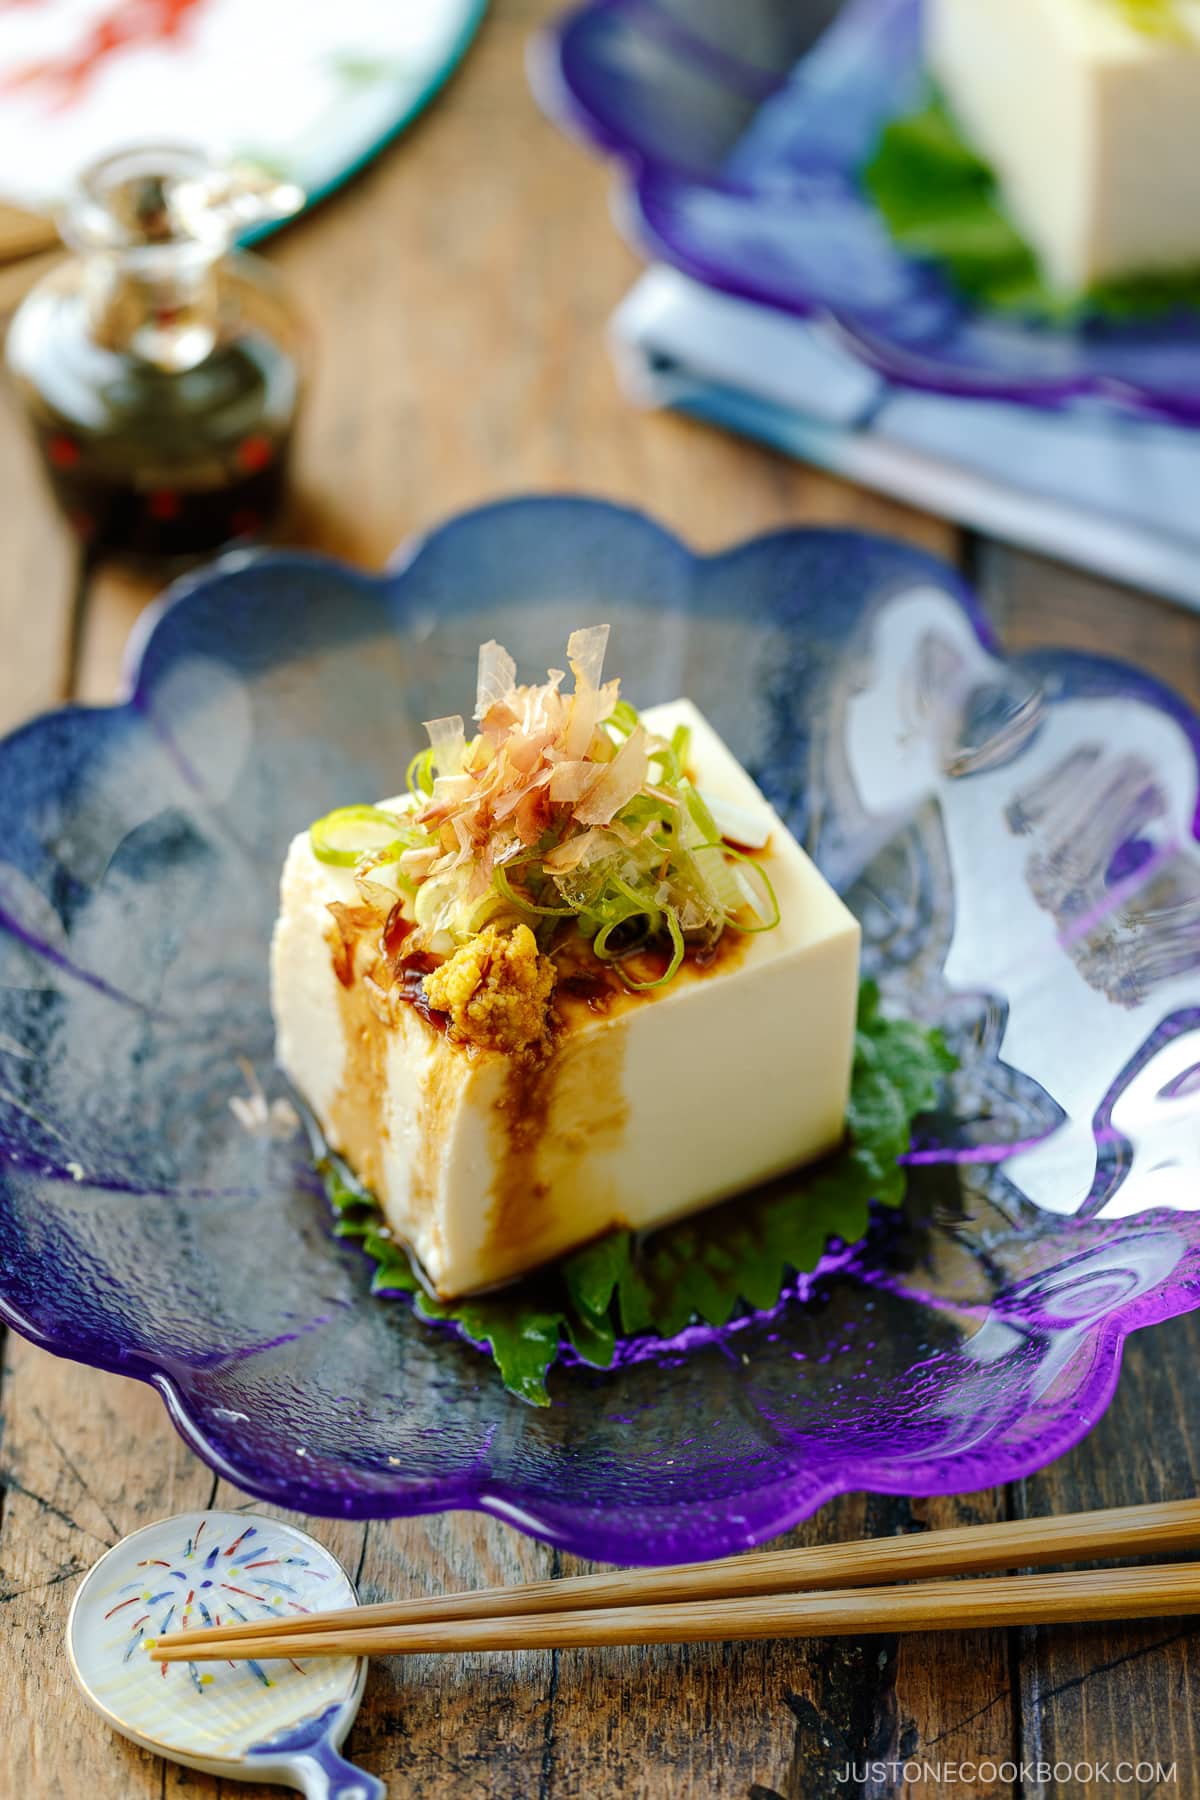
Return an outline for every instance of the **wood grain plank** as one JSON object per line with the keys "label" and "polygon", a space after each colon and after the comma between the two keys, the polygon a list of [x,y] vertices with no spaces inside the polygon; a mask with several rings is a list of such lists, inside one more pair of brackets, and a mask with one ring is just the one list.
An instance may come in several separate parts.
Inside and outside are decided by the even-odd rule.
{"label": "wood grain plank", "polygon": [[[0,1795],[42,1800],[88,1795],[97,1800],[157,1800],[163,1791],[164,1763],[122,1740],[88,1710],[73,1685],[62,1648],[66,1617],[77,1580],[114,1541],[158,1518],[198,1507],[255,1510],[302,1525],[338,1555],[353,1576],[361,1567],[366,1526],[351,1521],[312,1520],[255,1502],[214,1477],[173,1432],[157,1394],[140,1383],[92,1370],[85,1372],[10,1335],[2,1388],[4,1430],[0,1445],[0,1483],[6,1498],[0,1528],[0,1613],[8,1649],[0,1682]],[[170,1793],[191,1799],[218,1795],[221,1782],[172,1767]],[[245,1800],[266,1800],[279,1789],[238,1783]]]}
{"label": "wood grain plank", "polygon": [[[89,1560],[87,1548],[108,1525],[86,1491],[46,1502],[43,1481],[49,1471],[39,1465],[9,1481],[0,1478],[3,1530],[0,1540],[0,1616],[8,1642],[23,1652],[0,1663],[0,1781],[24,1772],[29,1778],[25,1792],[39,1793],[34,1777],[55,1728],[41,1677],[61,1659],[47,1620],[47,1603],[68,1594],[74,1571]],[[3,555],[0,559],[0,735],[67,696],[78,584],[76,552],[53,510],[13,395],[7,392],[0,403],[0,494],[4,520]],[[0,280],[0,332],[25,289],[25,266],[20,280]],[[21,1433],[20,1411],[8,1421],[10,1441]],[[0,1402],[8,1386],[0,1374]],[[37,1720],[32,1737],[25,1722]],[[51,1485],[61,1486],[61,1470]]]}
{"label": "wood grain plank", "polygon": [[162,1779],[160,1761],[117,1738],[87,1710],[73,1686],[62,1645],[66,1616],[77,1578],[120,1536],[161,1516],[208,1503],[214,1479],[168,1429],[158,1396],[139,1384],[62,1362],[9,1335],[2,1390],[4,1428],[0,1449],[5,1505],[0,1533],[0,1607],[7,1649],[0,1681],[0,1744],[4,1745],[0,1792],[43,1800],[56,1796],[94,1795],[96,1800],[158,1800]]}
{"label": "wood grain plank", "polygon": [[[1077,1629],[1027,1629],[1019,1635],[1018,1669],[1025,1761],[1067,1764],[1117,1762],[1177,1765],[1174,1783],[1144,1775],[1128,1789],[1141,1794],[1200,1792],[1200,1721],[1186,1697],[1200,1693],[1200,1626],[1193,1620]],[[1196,1314],[1135,1335],[1126,1348],[1119,1395],[1111,1408],[1079,1450],[1017,1486],[1015,1509],[1025,1517],[1102,1506],[1189,1497],[1200,1491],[1200,1432],[1192,1396],[1200,1342],[1200,1318]],[[1089,1796],[1113,1790],[1096,1778],[1052,1790]]]}
{"label": "wood grain plank", "polygon": [[[0,399],[0,505],[3,509],[3,554],[0,558],[0,736],[31,715],[67,697],[77,579],[77,558],[73,542],[54,512],[11,393]],[[0,332],[6,321],[0,313]]]}
{"label": "wood grain plank", "polygon": [[[1003,1634],[971,1634],[965,1638],[891,1637],[634,1650],[572,1651],[559,1656],[553,1717],[554,1796],[612,1792],[648,1800],[663,1796],[712,1800],[749,1793],[757,1800],[828,1800],[861,1790],[845,1776],[847,1764],[902,1762],[936,1739],[939,1756],[957,1755],[961,1720],[989,1718],[989,1741],[1010,1749],[1013,1729]],[[849,1495],[777,1541],[779,1547],[917,1530],[1000,1517],[1002,1494],[919,1501]],[[566,1557],[563,1573],[582,1572],[586,1565]],[[979,1794],[1008,1794],[1005,1784],[979,1788]]]}
{"label": "wood grain plank", "polygon": [[[463,1656],[392,1659],[374,1664],[357,1738],[363,1762],[389,1783],[391,1791],[433,1800],[521,1800],[541,1794],[546,1756],[546,1722],[553,1695],[554,1659],[545,1652],[506,1653],[501,1651]],[[479,1514],[461,1513],[372,1525],[368,1534],[361,1591],[364,1599],[382,1599],[409,1592],[439,1592],[480,1585],[547,1578],[557,1570],[554,1552]]]}
{"label": "wood grain plank", "polygon": [[1007,644],[1015,650],[1062,644],[1142,667],[1195,706],[1200,706],[1200,619],[1193,613],[1169,603],[1008,546],[984,542],[975,547],[973,571],[980,595]]}

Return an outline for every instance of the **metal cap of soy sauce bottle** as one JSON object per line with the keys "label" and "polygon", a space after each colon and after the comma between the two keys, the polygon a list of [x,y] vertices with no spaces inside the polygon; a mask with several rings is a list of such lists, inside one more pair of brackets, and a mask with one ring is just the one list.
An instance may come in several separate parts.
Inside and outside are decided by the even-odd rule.
{"label": "metal cap of soy sauce bottle", "polygon": [[203,150],[186,145],[150,144],[110,154],[83,171],[58,223],[71,255],[34,286],[13,317],[6,345],[8,367],[31,423],[54,494],[73,528],[91,548],[148,559],[189,557],[260,533],[280,508],[307,357],[307,333],[269,265],[233,246],[240,234],[296,212],[305,201],[301,189],[258,168],[219,163]]}

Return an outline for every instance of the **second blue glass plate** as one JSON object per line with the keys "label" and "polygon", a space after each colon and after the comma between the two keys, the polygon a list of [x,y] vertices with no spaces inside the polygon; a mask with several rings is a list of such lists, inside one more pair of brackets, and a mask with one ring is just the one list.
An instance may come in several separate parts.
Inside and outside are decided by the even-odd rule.
{"label": "second blue glass plate", "polygon": [[[1046,407],[1082,400],[1190,426],[1200,425],[1200,314],[1185,308],[1149,321],[1055,324],[967,303],[937,268],[900,251],[862,186],[860,173],[886,123],[920,105],[927,83],[921,47],[922,0],[853,0],[838,12],[829,2],[797,8],[794,0],[749,0],[747,7],[721,8],[704,0],[590,0],[541,41],[532,64],[536,90],[550,113],[626,166],[632,235],[651,254],[712,288],[819,321],[861,359],[896,384],[932,392]],[[810,30],[837,12],[831,25],[805,55]]]}

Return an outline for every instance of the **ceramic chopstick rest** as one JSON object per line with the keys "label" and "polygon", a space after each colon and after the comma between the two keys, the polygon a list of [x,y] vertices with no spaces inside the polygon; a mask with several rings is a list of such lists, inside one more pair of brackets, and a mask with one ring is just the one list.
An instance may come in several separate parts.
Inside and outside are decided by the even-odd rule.
{"label": "ceramic chopstick rest", "polygon": [[365,1661],[352,1657],[309,1661],[282,1659],[243,1663],[159,1663],[153,1659],[152,1640],[165,1632],[244,1620],[266,1620],[358,1604],[352,1580],[328,1550],[296,1528],[253,1513],[196,1512],[166,1519],[131,1534],[107,1552],[85,1577],[75,1595],[67,1624],[67,1648],[73,1675],[86,1700],[115,1730],[153,1752],[215,1775],[297,1786],[311,1800],[383,1800],[386,1791],[379,1779],[355,1768],[339,1754],[358,1709],[366,1675]]}

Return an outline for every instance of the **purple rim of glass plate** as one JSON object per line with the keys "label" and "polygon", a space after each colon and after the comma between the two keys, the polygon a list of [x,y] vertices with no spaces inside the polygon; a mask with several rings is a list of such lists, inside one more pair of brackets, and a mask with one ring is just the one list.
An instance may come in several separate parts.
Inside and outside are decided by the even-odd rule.
{"label": "purple rim of glass plate", "polygon": [[[684,1560],[722,1554],[773,1537],[841,1493],[863,1491],[892,1495],[947,1494],[1024,1478],[1072,1448],[1091,1430],[1114,1394],[1126,1335],[1200,1307],[1196,1246],[1158,1286],[1117,1305],[1094,1325],[1086,1326],[1056,1380],[1052,1404],[1038,1416],[1043,1428],[1035,1443],[1012,1440],[999,1420],[981,1442],[900,1459],[875,1445],[840,1447],[833,1466],[786,1472],[736,1496],[735,1516],[714,1501],[690,1514],[685,1502],[638,1508],[636,1530],[623,1526],[619,1511],[557,1503],[484,1471],[438,1479],[398,1480],[394,1488],[324,1484],[320,1478],[250,1460],[213,1422],[202,1422],[200,1401],[189,1392],[189,1372],[204,1367],[205,1356],[159,1360],[87,1328],[66,1337],[49,1334],[0,1292],[0,1321],[55,1354],[145,1381],[158,1390],[180,1435],[211,1468],[253,1496],[325,1516],[395,1517],[459,1508],[477,1509],[577,1554],[610,1561]],[[404,545],[382,576],[369,576],[315,555],[272,552],[233,558],[177,583],[154,609],[152,621],[140,632],[128,697],[119,707],[89,712],[96,721],[148,714],[155,684],[171,666],[156,659],[156,640],[208,603],[229,569],[321,575],[350,590],[397,593],[426,557],[445,555],[466,534],[530,508],[548,529],[556,518],[568,527],[573,515],[642,533],[683,569],[698,572],[802,539],[835,551],[892,555],[908,579],[931,579],[965,613],[984,648],[995,651],[995,636],[975,597],[954,570],[920,551],[842,529],[780,530],[709,556],[699,556],[646,516],[605,502],[566,496],[533,496],[493,504],[460,516]],[[1178,723],[1200,763],[1200,721],[1177,695],[1135,668],[1091,655],[1046,651],[1021,659],[1034,678],[1070,668],[1073,683],[1138,698]],[[71,717],[76,709],[41,716],[0,742],[0,759],[24,737]],[[1019,1290],[1000,1291],[992,1308],[1005,1317],[1037,1302]],[[741,1318],[725,1328],[690,1328],[684,1337],[712,1344],[748,1327]],[[1181,1232],[1191,1229],[1186,1214],[1146,1214],[1152,1236],[1159,1220]],[[656,1555],[646,1536],[649,1522],[661,1519],[663,1552]],[[845,1252],[834,1252],[828,1267],[848,1268]],[[862,1271],[869,1284],[887,1285],[874,1269]],[[1108,1096],[1095,1123],[1103,1127],[1112,1098]],[[661,1348],[666,1357],[680,1349],[678,1341]]]}
{"label": "purple rim of glass plate", "polygon": [[[653,150],[639,139],[639,123],[617,78],[596,49],[597,27],[618,22],[644,41],[669,47],[688,70],[734,99],[768,101],[787,86],[787,70],[768,75],[690,30],[655,0],[585,0],[533,40],[528,60],[529,79],[540,106],[562,129],[623,165],[624,182],[615,217],[635,248],[672,266],[704,286],[802,318],[828,332],[838,345],[895,386],[955,398],[1004,401],[1047,411],[1087,400],[1123,416],[1190,428],[1200,427],[1200,360],[1194,333],[1184,340],[1171,320],[1104,328],[1094,342],[1126,343],[1121,367],[1088,367],[1087,333],[991,313],[956,297],[938,268],[896,253],[908,272],[908,292],[893,307],[894,331],[885,305],[869,313],[830,300],[819,277],[807,281],[774,277],[769,261],[756,267],[732,242],[724,249],[698,245],[680,222],[681,202],[691,197],[722,198],[731,205],[762,203],[753,181],[725,166],[697,170],[693,157],[661,140],[661,117]],[[921,0],[851,0],[818,42],[845,71],[872,46],[892,37],[899,76],[910,76]],[[1032,355],[1057,346],[1076,348],[1080,366],[1058,372],[1012,364],[988,369],[986,344],[978,351],[979,367],[938,354],[941,344],[991,319],[1024,334]],[[810,171],[857,192],[854,167],[839,160],[838,146],[809,145]],[[942,325],[920,342],[906,341],[900,330],[902,305],[915,313],[929,308]],[[1137,360],[1187,346],[1189,373],[1138,371]]]}
{"label": "purple rim of glass plate", "polygon": [[[421,1492],[355,1493],[247,1466],[202,1428],[188,1404],[184,1387],[173,1373],[141,1355],[124,1356],[103,1343],[80,1340],[67,1346],[38,1332],[0,1295],[0,1321],[43,1350],[111,1373],[143,1381],[157,1391],[176,1430],[189,1447],[216,1475],[257,1499],[316,1516],[364,1519],[410,1517],[456,1510],[477,1510],[573,1555],[614,1563],[702,1560],[758,1545],[782,1534],[842,1495],[859,1492],[902,1497],[951,1495],[1026,1479],[1077,1447],[1109,1408],[1118,1384],[1124,1341],[1130,1334],[1194,1310],[1200,1301],[1195,1280],[1148,1294],[1106,1321],[1083,1342],[1090,1376],[1071,1392],[1035,1448],[1019,1451],[1008,1445],[992,1447],[985,1474],[974,1457],[940,1458],[925,1468],[886,1457],[846,1455],[837,1475],[800,1483],[788,1475],[737,1497],[737,1525],[710,1520],[675,1532],[667,1558],[646,1555],[645,1520],[649,1509],[641,1508],[637,1536],[569,1506],[561,1508],[531,1498],[517,1483],[457,1477],[424,1483]],[[693,1331],[707,1341],[723,1334],[706,1326]]]}

